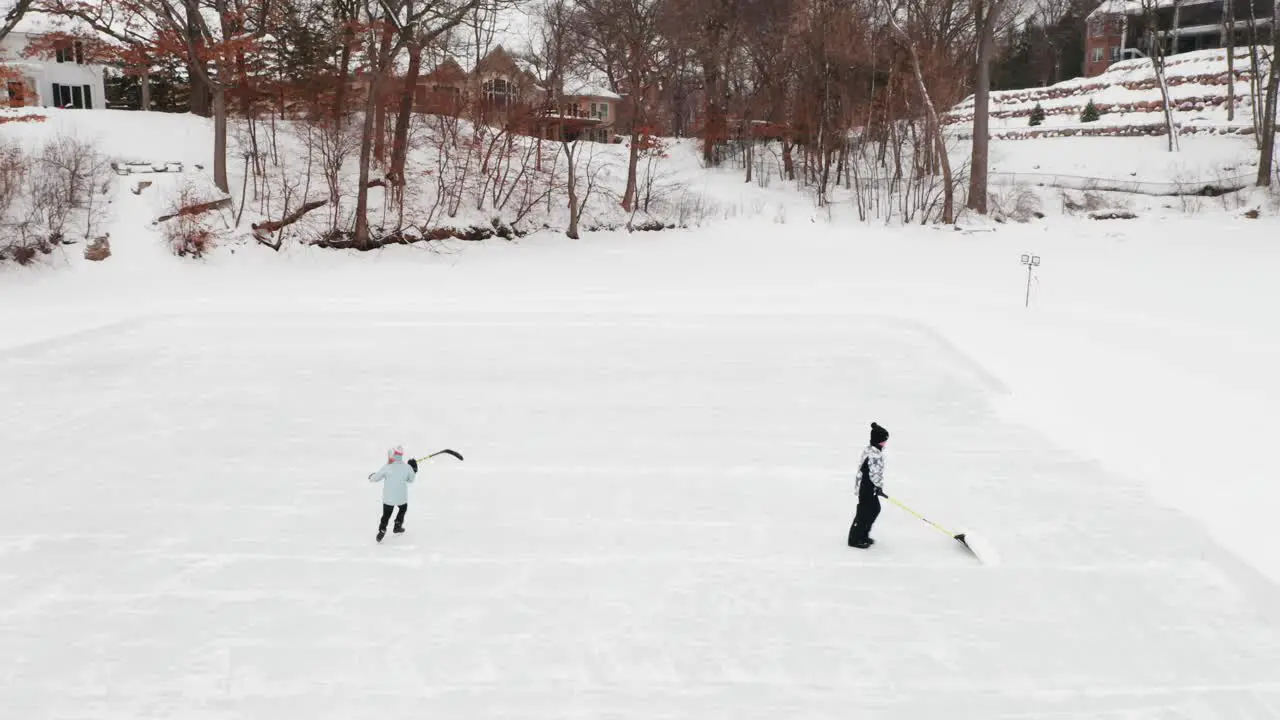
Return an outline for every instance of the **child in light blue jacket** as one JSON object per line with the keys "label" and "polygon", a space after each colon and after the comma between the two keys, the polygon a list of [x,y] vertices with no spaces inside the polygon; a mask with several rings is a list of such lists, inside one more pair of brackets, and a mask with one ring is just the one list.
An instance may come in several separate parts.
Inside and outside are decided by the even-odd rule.
{"label": "child in light blue jacket", "polygon": [[376,538],[379,543],[383,540],[393,508],[398,508],[393,533],[404,533],[404,519],[407,511],[408,495],[408,485],[415,481],[417,468],[414,459],[404,462],[404,451],[400,445],[389,450],[387,464],[368,477],[371,483],[383,482],[383,507],[378,532]]}

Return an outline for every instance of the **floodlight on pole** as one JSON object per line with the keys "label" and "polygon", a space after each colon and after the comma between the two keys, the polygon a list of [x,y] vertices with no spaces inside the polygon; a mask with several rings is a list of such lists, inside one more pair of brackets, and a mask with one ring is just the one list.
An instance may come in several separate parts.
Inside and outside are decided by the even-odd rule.
{"label": "floodlight on pole", "polygon": [[1025,303],[1024,307],[1029,307],[1029,300],[1034,268],[1040,266],[1041,260],[1038,255],[1026,254],[1021,255],[1021,263],[1026,266],[1028,270],[1026,294]]}

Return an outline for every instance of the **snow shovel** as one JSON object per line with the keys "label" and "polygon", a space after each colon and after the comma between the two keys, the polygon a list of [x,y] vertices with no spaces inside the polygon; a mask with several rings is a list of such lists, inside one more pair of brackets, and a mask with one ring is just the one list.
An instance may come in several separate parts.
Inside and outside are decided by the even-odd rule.
{"label": "snow shovel", "polygon": [[976,557],[978,557],[977,553],[971,548],[967,542],[965,533],[954,533],[921,515],[894,498],[884,495],[884,497],[916,517],[949,536],[960,543],[967,550]]}

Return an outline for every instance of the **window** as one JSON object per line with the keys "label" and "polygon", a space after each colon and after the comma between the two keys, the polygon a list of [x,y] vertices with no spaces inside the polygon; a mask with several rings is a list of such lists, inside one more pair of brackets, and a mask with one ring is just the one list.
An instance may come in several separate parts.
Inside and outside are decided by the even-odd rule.
{"label": "window", "polygon": [[1103,48],[1099,47],[1093,49],[1092,56],[1092,62],[1101,62],[1103,59]]}
{"label": "window", "polygon": [[9,107],[23,107],[25,104],[25,84],[21,81],[9,81],[7,85],[8,101]]}
{"label": "window", "polygon": [[1114,62],[1121,59],[1121,48],[1117,46],[1110,47],[1110,60]]}
{"label": "window", "polygon": [[507,80],[500,78],[496,78],[483,84],[483,88],[486,101],[493,106],[501,108],[508,106],[512,101],[513,91],[511,85]]}
{"label": "window", "polygon": [[606,102],[604,103],[600,103],[599,108],[599,116],[602,120],[606,120],[609,116],[608,111],[610,105]]}
{"label": "window", "polygon": [[92,90],[90,85],[70,86],[53,83],[53,103],[56,108],[92,109]]}
{"label": "window", "polygon": [[81,65],[85,64],[84,55],[84,49],[81,41],[74,41],[71,46],[58,47],[55,52],[56,63],[69,63],[73,62]]}

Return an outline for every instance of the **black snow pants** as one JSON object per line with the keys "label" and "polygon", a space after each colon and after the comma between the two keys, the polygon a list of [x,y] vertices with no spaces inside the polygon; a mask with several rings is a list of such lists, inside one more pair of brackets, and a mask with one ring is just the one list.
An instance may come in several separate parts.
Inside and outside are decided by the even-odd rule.
{"label": "black snow pants", "polygon": [[[379,530],[381,532],[385,532],[392,512],[397,506],[383,504]],[[398,505],[398,511],[395,522],[395,528],[402,528],[407,510],[407,504]]]}
{"label": "black snow pants", "polygon": [[855,517],[849,531],[848,543],[851,547],[857,543],[864,543],[868,540],[871,529],[881,510],[880,498],[876,493],[874,484],[864,476],[859,486],[859,497]]}

